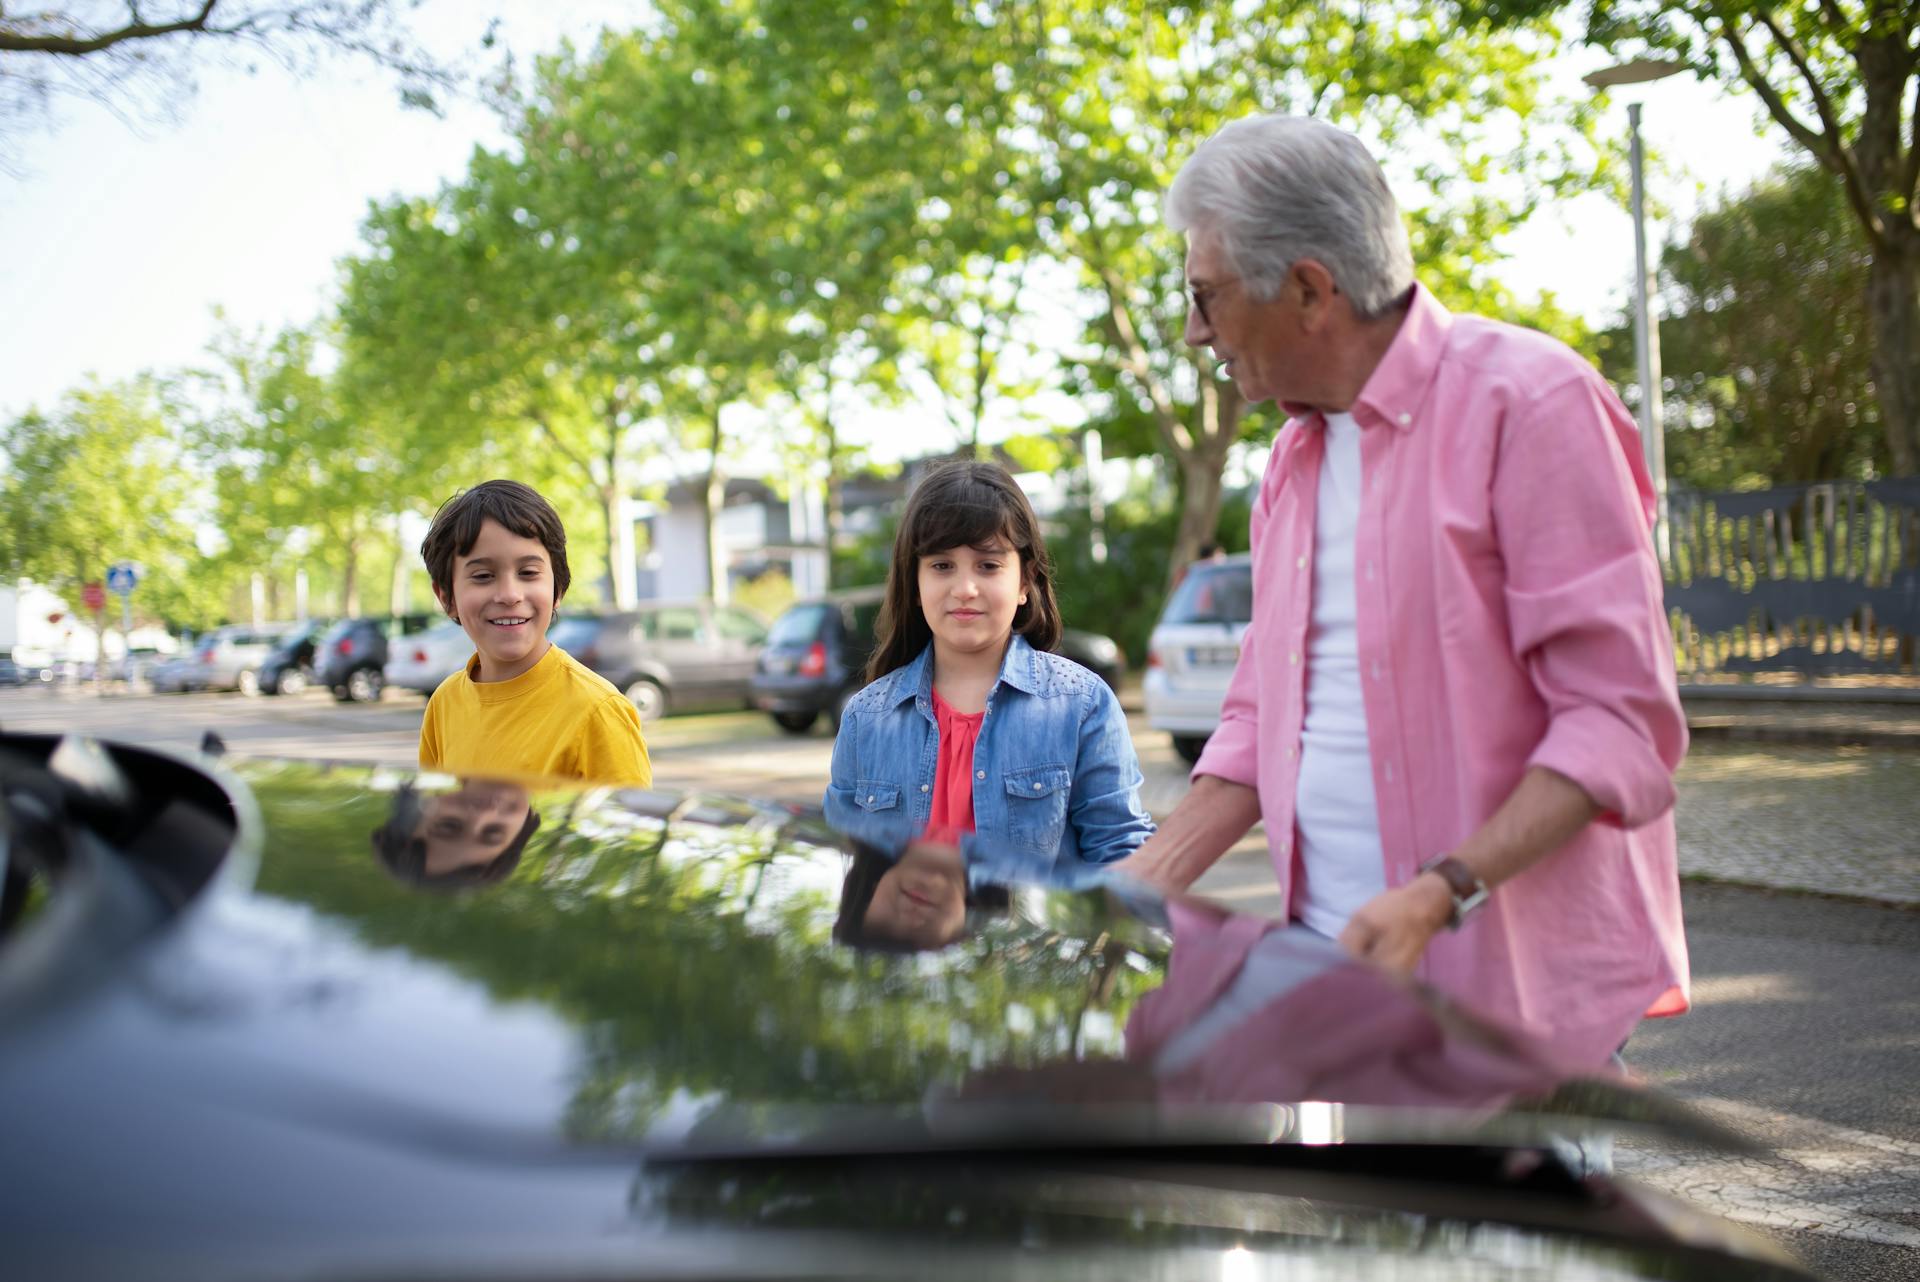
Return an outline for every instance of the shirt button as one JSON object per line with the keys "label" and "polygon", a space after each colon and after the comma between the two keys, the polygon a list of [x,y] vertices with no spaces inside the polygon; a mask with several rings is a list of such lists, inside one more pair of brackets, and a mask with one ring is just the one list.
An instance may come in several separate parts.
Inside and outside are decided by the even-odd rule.
{"label": "shirt button", "polygon": [[977,772],[976,778],[983,780],[987,777],[986,772],[983,770]]}
{"label": "shirt button", "polygon": [[1407,426],[1411,424],[1413,415],[1409,412],[1402,411],[1398,416],[1398,422],[1403,426]]}
{"label": "shirt button", "polygon": [[1299,661],[1299,656],[1298,652],[1290,652],[1288,658],[1290,665],[1297,665]]}
{"label": "shirt button", "polygon": [[867,804],[873,804],[876,799],[875,795],[869,794],[866,799]]}
{"label": "shirt button", "polygon": [[1296,569],[1305,569],[1307,564],[1307,559],[1304,555],[1297,558],[1296,565]]}
{"label": "shirt button", "polygon": [[1287,750],[1287,756],[1290,761],[1298,756],[1298,748],[1290,745]]}
{"label": "shirt button", "polygon": [[1044,783],[1040,781],[1036,781],[1033,786],[1036,791],[1040,791],[1044,789]]}
{"label": "shirt button", "polygon": [[930,785],[923,784],[920,789],[922,793],[926,793],[930,791]]}

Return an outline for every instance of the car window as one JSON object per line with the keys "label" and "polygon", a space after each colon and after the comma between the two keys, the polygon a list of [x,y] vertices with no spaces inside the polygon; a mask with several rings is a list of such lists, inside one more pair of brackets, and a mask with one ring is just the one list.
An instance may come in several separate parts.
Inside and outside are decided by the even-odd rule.
{"label": "car window", "polygon": [[811,603],[791,607],[776,620],[766,638],[766,644],[771,647],[807,645],[819,638],[822,625],[830,607],[821,603]]}
{"label": "car window", "polygon": [[714,611],[715,628],[722,637],[757,645],[766,640],[767,634],[766,626],[754,616],[734,607],[724,607]]}
{"label": "car window", "polygon": [[650,639],[662,641],[685,641],[702,639],[700,614],[696,609],[681,607],[669,607],[650,612],[642,617],[648,621],[647,631]]}
{"label": "car window", "polygon": [[1246,564],[1192,570],[1169,601],[1161,621],[1170,624],[1203,623],[1244,624],[1252,619],[1252,584],[1251,567]]}

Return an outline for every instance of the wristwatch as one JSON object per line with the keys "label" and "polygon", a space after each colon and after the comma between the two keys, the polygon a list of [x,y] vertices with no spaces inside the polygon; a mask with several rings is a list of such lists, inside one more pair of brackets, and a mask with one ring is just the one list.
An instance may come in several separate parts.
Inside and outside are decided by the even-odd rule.
{"label": "wristwatch", "polygon": [[1449,854],[1443,853],[1421,866],[1420,872],[1434,872],[1448,884],[1452,898],[1452,913],[1446,925],[1449,930],[1457,930],[1486,903],[1490,895],[1490,888],[1461,861]]}

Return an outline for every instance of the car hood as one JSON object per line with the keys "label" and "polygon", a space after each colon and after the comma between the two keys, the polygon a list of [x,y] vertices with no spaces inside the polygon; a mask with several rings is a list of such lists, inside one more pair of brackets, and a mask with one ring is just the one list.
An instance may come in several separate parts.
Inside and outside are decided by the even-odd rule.
{"label": "car hood", "polygon": [[[59,921],[61,895],[0,957],[0,1091],[14,1117],[0,1175],[34,1194],[0,1213],[27,1259],[72,1263],[71,1238],[105,1207],[128,1208],[183,1276],[215,1275],[296,1238],[344,1270],[372,1243],[404,1243],[463,1224],[485,1242],[518,1225],[503,1261],[560,1233],[586,1275],[581,1235],[634,1268],[632,1226],[648,1224],[649,1251],[742,1224],[770,1233],[740,1275],[770,1276],[798,1259],[769,1244],[790,1228],[861,1235],[831,1257],[836,1268],[868,1251],[878,1271],[927,1269],[901,1242],[929,1233],[982,1249],[1015,1249],[1033,1231],[1075,1243],[1089,1275],[1109,1265],[1114,1236],[1161,1253],[1170,1277],[1192,1251],[1214,1260],[1244,1237],[1262,1261],[1346,1254],[1351,1233],[1409,1266],[1395,1277],[1647,1276],[1620,1243],[1553,1248],[1576,1271],[1540,1271],[1539,1245],[1481,1235],[1471,1258],[1506,1260],[1496,1272],[1460,1273],[1456,1247],[1355,1183],[1332,1212],[1271,1171],[1266,1194],[1187,1191],[1168,1203],[1169,1161],[1247,1151],[1447,1153],[1447,1162],[1544,1162],[1550,1143],[1601,1116],[1698,1136],[1707,1129],[1675,1104],[1620,1082],[1584,1081],[1525,1039],[1330,952],[1324,943],[1199,902],[1165,903],[1124,883],[1072,890],[974,885],[964,933],[942,947],[908,952],[849,944],[841,900],[863,853],[801,811],[726,798],[447,779],[382,769],[264,760],[202,768],[231,809],[138,855],[165,905],[106,944]],[[516,856],[453,864],[409,840],[452,807],[528,838]],[[182,763],[123,750],[117,760],[218,812],[212,790],[190,791]],[[1240,1015],[1210,1028],[1199,1015],[1251,970],[1262,971]],[[912,1193],[863,1162],[934,1162]],[[689,1245],[660,1267],[696,1275],[716,1257]],[[197,863],[183,851],[220,837],[221,857]],[[85,1258],[109,1274],[119,1245]]]}

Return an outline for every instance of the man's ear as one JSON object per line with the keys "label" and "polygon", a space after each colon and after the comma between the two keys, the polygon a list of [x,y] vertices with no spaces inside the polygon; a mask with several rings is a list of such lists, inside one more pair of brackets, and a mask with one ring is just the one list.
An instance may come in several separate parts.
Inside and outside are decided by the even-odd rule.
{"label": "man's ear", "polygon": [[1340,292],[1329,269],[1315,258],[1300,258],[1289,266],[1287,288],[1296,292],[1300,301],[1302,325],[1311,332],[1324,327]]}

